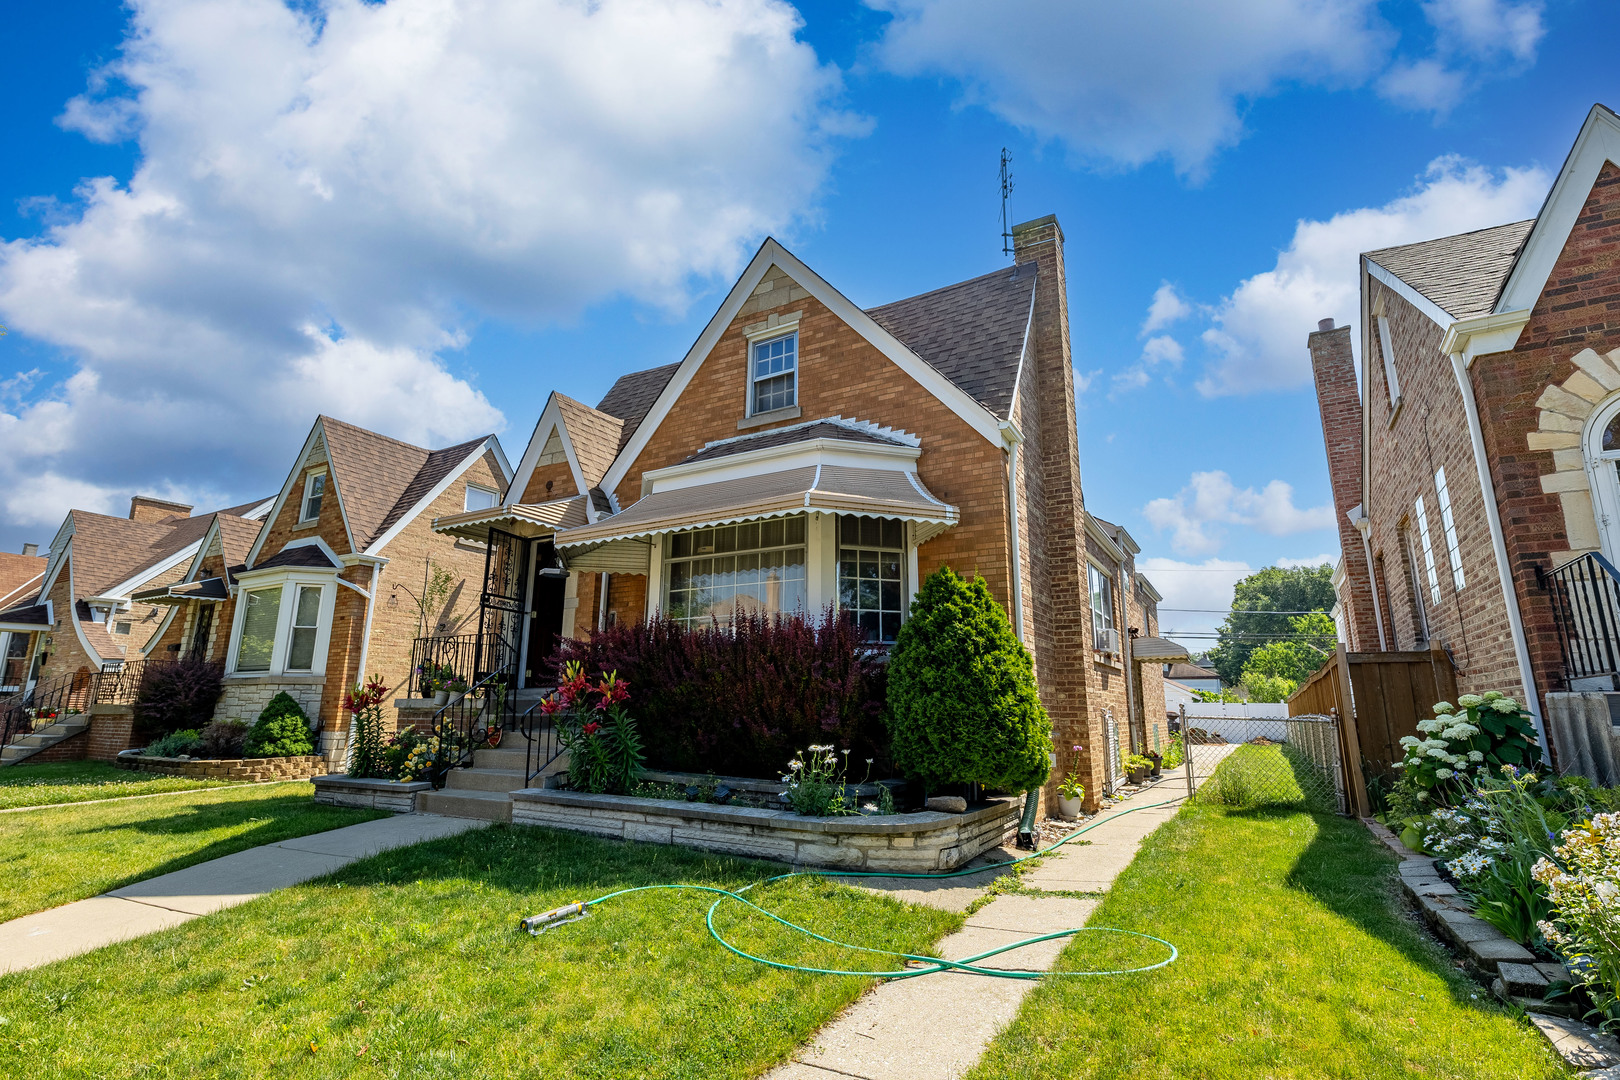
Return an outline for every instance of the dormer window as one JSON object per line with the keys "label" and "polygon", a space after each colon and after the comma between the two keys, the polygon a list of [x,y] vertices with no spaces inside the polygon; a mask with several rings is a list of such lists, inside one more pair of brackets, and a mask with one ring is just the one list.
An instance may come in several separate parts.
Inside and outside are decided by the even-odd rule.
{"label": "dormer window", "polygon": [[311,523],[319,518],[327,477],[324,472],[317,472],[306,477],[299,523]]}
{"label": "dormer window", "polygon": [[753,343],[751,349],[752,414],[759,414],[792,407],[796,404],[797,331],[785,335]]}

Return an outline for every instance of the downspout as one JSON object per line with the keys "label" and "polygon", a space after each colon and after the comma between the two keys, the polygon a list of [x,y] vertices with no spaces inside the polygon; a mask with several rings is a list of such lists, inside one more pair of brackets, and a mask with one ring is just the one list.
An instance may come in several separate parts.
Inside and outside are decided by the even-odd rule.
{"label": "downspout", "polygon": [[[365,673],[372,627],[374,609],[381,566],[380,562],[373,562],[369,591],[363,594],[366,600],[367,609],[364,623],[362,643],[360,652],[357,683],[363,684],[365,680]],[[352,754],[353,726],[352,722],[344,734],[346,746],[344,768],[348,766],[348,758]],[[339,577],[339,584],[347,585],[356,592],[361,591]]]}
{"label": "downspout", "polygon": [[1388,647],[1379,595],[1377,579],[1375,574],[1370,542],[1370,520],[1363,505],[1359,504],[1349,512],[1351,522],[1361,537],[1368,573],[1368,585],[1373,604],[1380,651],[1388,651]]}
{"label": "downspout", "polygon": [[1015,634],[1019,641],[1027,646],[1025,638],[1024,613],[1022,598],[1022,576],[1019,507],[1017,481],[1019,450],[1024,437],[1010,421],[1002,421],[999,426],[1009,452],[1008,488],[1011,530],[1010,554],[1011,558],[1010,575]]}
{"label": "downspout", "polygon": [[1136,696],[1134,692],[1135,674],[1132,657],[1133,651],[1130,630],[1130,594],[1125,587],[1124,564],[1120,563],[1116,569],[1115,579],[1124,629],[1121,639],[1121,648],[1124,665],[1125,696],[1132,753],[1141,753],[1145,748],[1146,731],[1145,714],[1142,718],[1142,740],[1138,740],[1138,720]]}
{"label": "downspout", "polygon": [[596,624],[596,628],[599,632],[606,629],[607,619],[609,608],[609,602],[608,593],[610,576],[608,572],[600,572],[598,580],[598,610]]}
{"label": "downspout", "polygon": [[1512,576],[1493,482],[1490,475],[1479,415],[1464,355],[1460,352],[1451,352],[1450,357],[1461,394],[1468,423],[1472,452],[1482,490],[1483,500],[1516,659],[1524,688],[1526,708],[1530,713],[1544,760],[1550,764],[1549,748],[1536,690],[1520,608]]}

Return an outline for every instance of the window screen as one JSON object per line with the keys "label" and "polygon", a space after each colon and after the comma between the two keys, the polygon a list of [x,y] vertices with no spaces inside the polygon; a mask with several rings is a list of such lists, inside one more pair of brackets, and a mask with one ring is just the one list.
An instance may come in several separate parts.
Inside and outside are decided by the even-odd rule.
{"label": "window screen", "polygon": [[244,594],[247,609],[243,617],[242,630],[235,670],[243,672],[264,672],[270,669],[282,590],[278,587],[249,591]]}
{"label": "window screen", "polygon": [[297,587],[297,600],[293,616],[286,668],[295,671],[307,671],[312,670],[322,592],[319,586],[302,585]]}
{"label": "window screen", "polygon": [[839,547],[838,554],[839,602],[841,610],[851,613],[869,639],[890,643],[895,642],[905,611],[904,567],[905,563],[904,523],[896,519],[844,515],[839,518]]}
{"label": "window screen", "polygon": [[1424,499],[1420,494],[1415,501],[1415,512],[1424,565],[1431,602],[1436,608],[1440,603],[1441,597]]}
{"label": "window screen", "polygon": [[803,515],[692,531],[671,536],[664,568],[666,613],[691,629],[711,625],[712,620],[729,627],[736,612],[772,614],[803,611],[806,595],[806,549],[807,519]]}
{"label": "window screen", "polygon": [[470,484],[466,487],[464,506],[465,511],[472,511],[492,508],[497,504],[499,497],[495,491],[475,485]]}

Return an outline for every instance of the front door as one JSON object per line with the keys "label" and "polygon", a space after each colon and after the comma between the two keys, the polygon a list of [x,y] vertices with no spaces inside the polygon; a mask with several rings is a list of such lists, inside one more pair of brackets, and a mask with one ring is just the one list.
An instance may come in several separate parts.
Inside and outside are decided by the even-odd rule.
{"label": "front door", "polygon": [[545,662],[555,650],[564,629],[563,620],[567,573],[561,566],[552,542],[548,540],[536,543],[533,564],[535,568],[525,656],[525,686],[549,685],[549,670]]}
{"label": "front door", "polygon": [[529,543],[518,536],[492,528],[489,533],[484,582],[480,600],[480,618],[479,655],[476,663],[478,679],[502,669],[515,673],[521,644],[520,636],[527,589]]}

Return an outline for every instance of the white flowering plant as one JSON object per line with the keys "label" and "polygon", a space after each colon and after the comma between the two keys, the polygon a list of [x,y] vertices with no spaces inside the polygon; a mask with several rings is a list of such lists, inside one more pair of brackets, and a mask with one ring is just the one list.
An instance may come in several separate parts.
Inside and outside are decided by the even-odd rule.
{"label": "white flowering plant", "polygon": [[1551,858],[1542,858],[1534,868],[1535,880],[1545,887],[1551,900],[1552,916],[1538,923],[1541,934],[1563,957],[1572,974],[1584,985],[1596,1009],[1588,1019],[1599,1020],[1606,1030],[1620,1029],[1620,813],[1599,813],[1581,825],[1565,830]]}
{"label": "white flowering plant", "polygon": [[1515,699],[1494,690],[1479,695],[1461,695],[1456,705],[1443,701],[1433,706],[1433,716],[1417,722],[1418,736],[1405,736],[1399,741],[1404,750],[1400,784],[1420,802],[1446,806],[1465,790],[1465,777],[1491,774],[1504,765],[1525,768],[1541,756],[1529,715]]}

